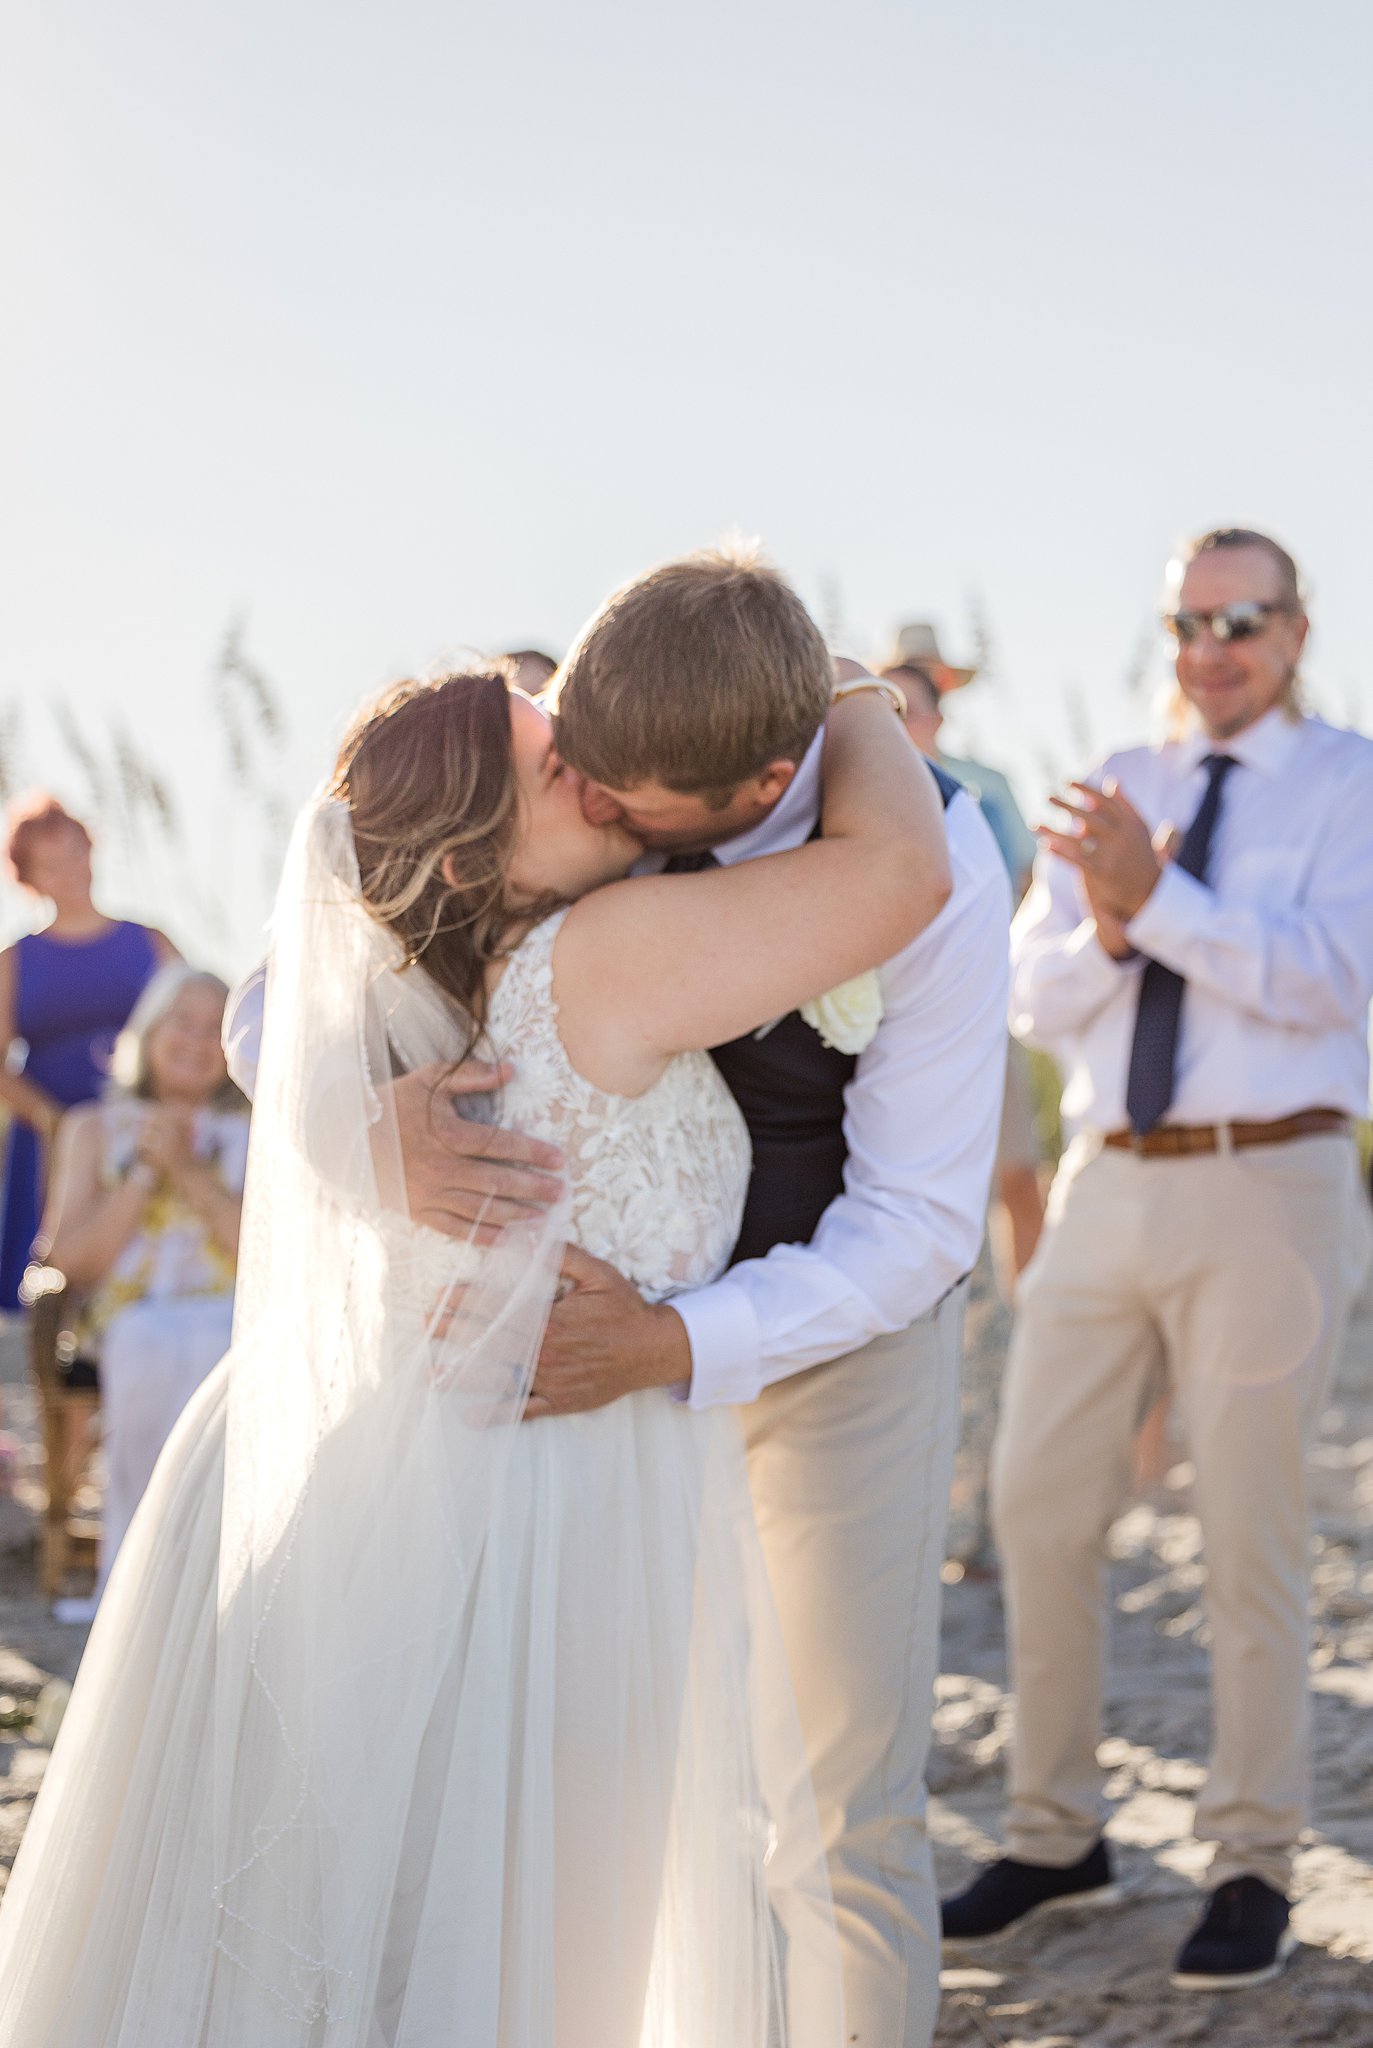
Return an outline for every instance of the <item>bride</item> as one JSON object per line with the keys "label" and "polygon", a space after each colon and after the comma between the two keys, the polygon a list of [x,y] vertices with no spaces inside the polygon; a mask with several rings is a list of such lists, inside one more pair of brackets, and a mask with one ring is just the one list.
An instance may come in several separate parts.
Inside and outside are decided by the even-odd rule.
{"label": "bride", "polygon": [[[275,912],[232,1350],[183,1415],[119,1557],[0,1917],[0,2040],[19,2048],[762,2048],[782,2038],[838,2048],[843,2018],[820,1839],[756,1547],[734,1420],[646,1392],[584,1416],[521,1420],[565,1240],[599,1254],[657,1296],[708,1281],[729,1258],[750,1168],[743,1121],[703,1048],[767,1023],[898,951],[939,911],[949,886],[935,786],[879,694],[858,691],[834,706],[826,736],[824,835],[799,850],[704,873],[624,879],[639,848],[617,828],[588,826],[543,712],[494,671],[397,686],[353,723],[329,788],[298,820]],[[392,1080],[471,1053],[511,1061],[514,1077],[490,1112],[561,1148],[567,1189],[548,1217],[454,1241],[407,1220]],[[790,2032],[767,1886],[770,1859],[812,1879],[789,1926]],[[611,961],[622,996],[613,1012],[596,993]]]}

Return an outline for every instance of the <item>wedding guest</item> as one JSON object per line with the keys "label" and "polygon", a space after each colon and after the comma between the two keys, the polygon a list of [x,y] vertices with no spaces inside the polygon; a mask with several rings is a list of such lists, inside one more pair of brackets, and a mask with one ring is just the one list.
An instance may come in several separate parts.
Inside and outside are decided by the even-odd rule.
{"label": "wedding guest", "polygon": [[[142,994],[114,1050],[114,1087],[102,1103],[76,1109],[62,1119],[56,1144],[52,1194],[42,1230],[49,1257],[85,1299],[78,1332],[78,1354],[98,1362],[107,1474],[97,1598],[164,1442],[192,1393],[228,1348],[248,1132],[247,1105],[227,1074],[220,1039],[227,989],[217,978],[176,961],[158,973]],[[95,1604],[66,1602],[59,1618],[82,1619]]]}
{"label": "wedding guest", "polygon": [[944,1575],[946,1582],[995,1580],[999,1572],[990,1529],[989,1492],[991,1458],[1011,1329],[1011,1314],[998,1283],[987,1237],[969,1278],[959,1377],[959,1432],[950,1492]]}
{"label": "wedding guest", "polygon": [[[176,955],[169,941],[159,931],[105,916],[92,902],[91,839],[86,827],[50,795],[22,799],[9,814],[6,850],[11,876],[29,896],[52,903],[50,922],[0,953],[0,1099],[9,1109],[0,1231],[0,1308],[18,1308],[18,1285],[29,1259],[42,1201],[47,1150],[64,1110],[100,1095],[115,1037],[156,968]],[[11,1064],[21,1042],[26,1051],[21,1067]]]}
{"label": "wedding guest", "polygon": [[[1042,1225],[1045,1204],[1040,1184],[1041,1151],[1034,1126],[1033,1092],[1028,1052],[1013,1038],[1008,1038],[1006,1076],[993,1181],[994,1207],[998,1203],[1006,1219],[1010,1258],[998,1284],[989,1233],[970,1278],[960,1380],[960,1428],[946,1541],[950,1578],[991,1579],[997,1572],[989,1518],[990,1463],[1011,1328],[1010,1305],[1016,1280],[1034,1252]],[[892,657],[881,673],[899,684],[907,700],[906,728],[916,745],[974,795],[995,838],[1018,904],[1028,888],[1036,847],[1006,777],[986,764],[947,755],[939,745],[945,691],[965,686],[977,671],[945,662],[932,624],[917,622],[901,627]]]}
{"label": "wedding guest", "polygon": [[[1006,775],[987,763],[948,754],[939,746],[945,693],[971,682],[977,671],[943,661],[934,627],[921,621],[901,628],[893,658],[881,673],[899,683],[907,698],[906,728],[917,745],[975,796],[994,835],[1012,884],[1013,901],[1018,905],[1029,887],[1036,846]],[[1009,1228],[1011,1276],[1002,1289],[1008,1295],[1034,1253],[1043,1223],[1044,1200],[1039,1178],[1043,1154],[1034,1126],[1034,1105],[1030,1063],[1016,1040],[1010,1040],[994,1186]]]}
{"label": "wedding guest", "polygon": [[[968,686],[978,675],[976,667],[950,663],[943,655],[934,625],[920,620],[900,627],[889,660],[879,673],[899,681],[909,700],[905,724],[920,750],[939,761],[976,796],[997,840],[1018,903],[1028,886],[1037,848],[1006,776],[989,764],[950,755],[938,745],[944,718],[943,701],[948,694]],[[911,677],[914,689],[906,689],[906,677]]]}
{"label": "wedding guest", "polygon": [[1012,1678],[1018,1698],[1005,1855],[945,1907],[945,1934],[961,1941],[1000,1933],[1049,1900],[1113,1895],[1096,1750],[1102,1713],[1106,1536],[1128,1483],[1133,1436],[1156,1373],[1166,1369],[1186,1429],[1206,1550],[1215,1736],[1195,1830],[1214,1845],[1206,1909],[1178,1955],[1173,1984],[1196,1991],[1252,1986],[1276,1975],[1291,1947],[1288,1898],[1293,1850],[1307,1819],[1309,1522],[1304,1463],[1344,1324],[1368,1258],[1370,1233],[1351,1127],[1368,1102],[1367,1016],[1373,989],[1373,743],[1303,711],[1297,670],[1309,628],[1296,566],[1285,548],[1257,531],[1219,528],[1191,543],[1169,569],[1166,623],[1176,643],[1178,737],[1116,755],[1062,798],[1013,936],[1015,1030],[1054,1051],[1067,1069],[1063,1111],[1075,1133],[1053,1188],[1047,1234],[1022,1290],[993,1469],[993,1510],[1006,1587]]}
{"label": "wedding guest", "polygon": [[512,669],[515,685],[527,695],[536,700],[542,697],[558,667],[556,659],[537,649],[521,649],[510,652],[500,658]]}

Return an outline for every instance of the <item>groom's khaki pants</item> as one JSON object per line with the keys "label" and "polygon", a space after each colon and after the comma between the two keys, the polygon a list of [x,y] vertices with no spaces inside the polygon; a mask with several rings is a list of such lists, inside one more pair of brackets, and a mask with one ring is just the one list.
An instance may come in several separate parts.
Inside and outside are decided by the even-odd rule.
{"label": "groom's khaki pants", "polygon": [[[958,1368],[966,1282],[905,1331],[774,1385],[740,1414],[748,1449],[752,1494],[800,1714],[828,1862],[843,1963],[847,2042],[859,2048],[928,2048],[938,2005],[939,1914],[925,1824],[924,1778],[937,1667],[943,1543],[958,1422]],[[804,2041],[804,2014],[792,2022],[797,2041]]]}
{"label": "groom's khaki pants", "polygon": [[1107,1532],[1127,1493],[1134,1433],[1151,1393],[1166,1370],[1188,1439],[1207,1565],[1206,1603],[1212,1634],[1213,1747],[1208,1781],[1197,1803],[1196,1834],[1216,1843],[1211,1883],[1248,1872],[1287,1892],[1292,1848],[1307,1815],[1309,1545],[1305,1461],[1337,1347],[1368,1256],[1369,1220],[1350,1139],[1332,1133],[1218,1155],[1146,1159],[1079,1139],[1056,1176],[1042,1245],[1023,1276],[993,1466],[993,1520],[1002,1560],[1017,1714],[1006,1847],[1015,1858],[1060,1867],[1081,1858],[1102,1830],[1102,1773],[1096,1761],[1104,1677]]}

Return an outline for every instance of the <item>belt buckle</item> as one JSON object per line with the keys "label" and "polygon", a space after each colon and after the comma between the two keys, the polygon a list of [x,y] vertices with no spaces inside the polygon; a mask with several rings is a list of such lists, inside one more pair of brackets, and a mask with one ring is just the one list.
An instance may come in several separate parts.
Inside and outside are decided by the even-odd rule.
{"label": "belt buckle", "polygon": [[1131,1129],[1128,1134],[1130,1150],[1138,1157],[1147,1156],[1146,1149],[1149,1133],[1137,1132]]}

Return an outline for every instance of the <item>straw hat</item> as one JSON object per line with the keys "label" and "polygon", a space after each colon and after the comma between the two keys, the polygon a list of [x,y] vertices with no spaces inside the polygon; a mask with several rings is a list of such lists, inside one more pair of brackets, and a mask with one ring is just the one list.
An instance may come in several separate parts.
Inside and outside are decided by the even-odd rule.
{"label": "straw hat", "polygon": [[928,671],[941,694],[965,686],[977,673],[975,666],[962,667],[948,662],[940,649],[935,627],[928,620],[905,623],[898,629],[893,647],[884,664],[887,670],[904,666],[915,667]]}

